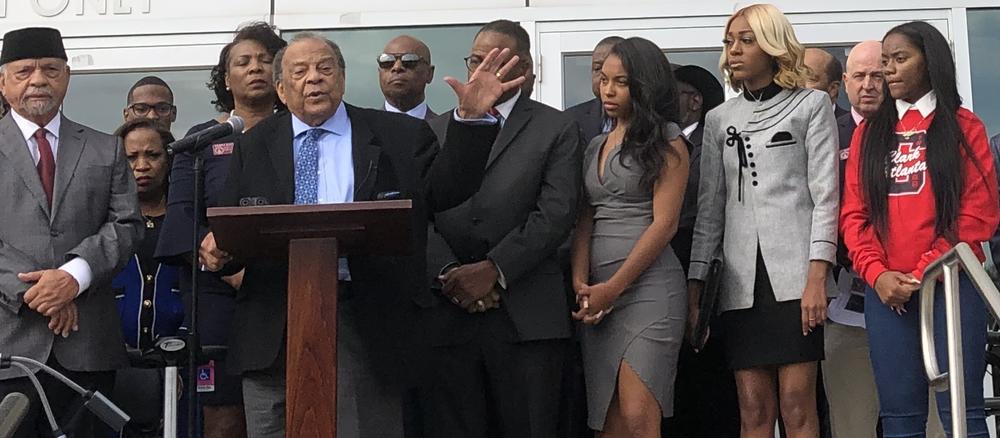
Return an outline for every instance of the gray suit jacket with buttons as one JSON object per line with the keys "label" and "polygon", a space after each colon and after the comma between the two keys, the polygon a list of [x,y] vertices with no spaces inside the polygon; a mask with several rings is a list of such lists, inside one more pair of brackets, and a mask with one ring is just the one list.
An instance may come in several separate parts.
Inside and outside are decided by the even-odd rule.
{"label": "gray suit jacket with buttons", "polygon": [[[838,138],[836,121],[827,95],[819,91],[804,89],[786,89],[764,102],[753,102],[741,97],[731,99],[708,113],[703,140],[698,208],[689,278],[705,280],[710,260],[720,256],[724,261],[719,311],[752,308],[757,250],[759,246],[777,301],[800,300],[805,286],[810,260],[820,260],[835,263],[838,237]],[[832,293],[835,286],[831,275],[827,284],[828,294]]]}
{"label": "gray suit jacket with buttons", "polygon": [[[117,309],[111,287],[112,276],[123,267],[141,236],[142,228],[135,183],[120,142],[115,137],[95,131],[63,118],[60,126],[52,209],[48,204],[32,158],[21,132],[8,114],[0,122],[0,203],[0,287],[0,354],[31,357],[44,363],[52,353],[63,367],[77,371],[111,370],[128,364]],[[23,295],[30,286],[17,279],[17,273],[56,268],[76,256],[87,261],[94,275],[89,289],[75,299],[79,316],[79,330],[67,338],[57,337],[47,327],[49,319],[23,305]],[[21,376],[19,369],[0,371],[0,380]]]}

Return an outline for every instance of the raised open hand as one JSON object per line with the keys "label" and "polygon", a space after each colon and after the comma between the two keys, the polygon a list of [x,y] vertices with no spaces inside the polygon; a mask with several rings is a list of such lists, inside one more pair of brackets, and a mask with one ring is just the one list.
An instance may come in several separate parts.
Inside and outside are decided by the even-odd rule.
{"label": "raised open hand", "polygon": [[458,98],[457,114],[460,118],[473,119],[481,118],[494,107],[497,101],[504,93],[521,85],[526,80],[523,75],[503,83],[503,78],[516,66],[520,59],[517,55],[511,56],[510,50],[506,48],[502,50],[494,48],[483,59],[471,74],[467,83],[463,83],[454,77],[445,77],[444,80],[452,87]]}

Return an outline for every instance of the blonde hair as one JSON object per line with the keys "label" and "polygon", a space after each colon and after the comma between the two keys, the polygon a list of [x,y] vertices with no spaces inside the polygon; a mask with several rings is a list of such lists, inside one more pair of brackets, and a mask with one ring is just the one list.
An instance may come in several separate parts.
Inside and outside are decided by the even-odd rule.
{"label": "blonde hair", "polygon": [[[734,19],[741,16],[745,17],[756,38],[757,43],[766,54],[770,55],[777,67],[777,71],[774,77],[774,82],[786,89],[804,87],[810,71],[804,64],[804,47],[798,40],[791,24],[782,12],[771,4],[754,4],[743,8],[734,13],[729,19],[724,32],[728,33]],[[723,46],[723,52],[720,58],[719,67],[726,80],[735,91],[740,91],[742,87],[741,81],[734,80],[727,61],[729,49]]]}

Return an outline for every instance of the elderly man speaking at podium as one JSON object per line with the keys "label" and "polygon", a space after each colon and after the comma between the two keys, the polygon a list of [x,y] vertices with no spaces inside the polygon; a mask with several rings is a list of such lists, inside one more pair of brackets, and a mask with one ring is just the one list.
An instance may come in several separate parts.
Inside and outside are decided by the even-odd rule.
{"label": "elderly man speaking at podium", "polygon": [[[275,81],[279,96],[290,110],[273,115],[245,134],[236,146],[226,195],[222,198],[225,205],[237,205],[241,199],[265,200],[267,204],[319,204],[374,200],[379,193],[398,192],[413,200],[412,230],[425,230],[429,214],[460,204],[478,189],[497,129],[495,119],[487,114],[501,94],[522,84],[523,76],[503,83],[501,79],[518,61],[506,51],[494,50],[465,84],[451,78],[445,79],[458,95],[458,110],[450,125],[448,142],[441,146],[426,123],[408,116],[358,108],[344,103],[345,65],[339,46],[323,37],[309,33],[297,35],[275,58]],[[403,394],[419,367],[416,352],[423,341],[413,335],[418,308],[434,303],[423,284],[426,234],[412,233],[412,255],[403,257],[375,257],[353,256],[341,262],[338,316],[338,437],[403,437]],[[249,262],[237,302],[230,362],[243,377],[249,436],[253,437],[283,437],[285,428],[285,347],[288,263]],[[208,269],[229,271],[235,268],[228,253],[216,246],[214,236],[207,236],[198,254]]]}

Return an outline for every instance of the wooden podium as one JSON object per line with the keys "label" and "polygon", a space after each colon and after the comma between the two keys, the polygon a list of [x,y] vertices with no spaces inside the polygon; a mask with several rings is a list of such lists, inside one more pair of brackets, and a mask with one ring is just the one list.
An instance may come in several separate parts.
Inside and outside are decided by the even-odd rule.
{"label": "wooden podium", "polygon": [[348,255],[403,255],[410,252],[411,200],[395,200],[338,204],[209,208],[207,215],[218,246],[241,260],[287,258],[289,267],[287,322],[286,433],[289,438],[336,438],[336,399],[337,375],[336,368],[338,258]]}

